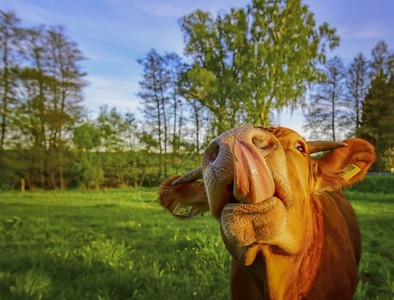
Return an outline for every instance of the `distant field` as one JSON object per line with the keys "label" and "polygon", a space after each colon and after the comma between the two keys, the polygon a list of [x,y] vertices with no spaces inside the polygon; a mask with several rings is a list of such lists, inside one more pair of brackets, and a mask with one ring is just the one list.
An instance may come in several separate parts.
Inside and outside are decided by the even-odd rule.
{"label": "distant field", "polygon": [[[207,215],[188,221],[177,221],[156,203],[156,188],[148,189],[129,190],[45,192],[41,191],[27,192],[23,195],[16,192],[0,192],[0,299],[193,299],[230,299],[229,286],[230,263],[231,259],[222,242],[217,222]],[[393,243],[394,221],[394,193],[365,193],[350,190],[347,194],[358,214],[363,238],[363,255],[359,270],[361,277],[355,299],[392,299],[394,286]]]}

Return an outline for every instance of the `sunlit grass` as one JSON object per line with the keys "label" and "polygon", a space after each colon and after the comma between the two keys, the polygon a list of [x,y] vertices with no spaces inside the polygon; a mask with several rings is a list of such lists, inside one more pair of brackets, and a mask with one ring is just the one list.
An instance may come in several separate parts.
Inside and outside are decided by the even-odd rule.
{"label": "sunlit grass", "polygon": [[355,296],[356,299],[392,299],[394,294],[394,240],[393,236],[394,230],[394,194],[373,193],[347,192],[348,199],[352,199],[352,204],[357,213],[361,231],[362,239],[362,256],[359,268],[359,273],[361,277]]}
{"label": "sunlit grass", "polygon": [[[41,191],[27,192],[23,195],[16,192],[0,192],[0,299],[230,299],[229,282],[231,259],[222,242],[217,222],[209,216],[197,217],[189,221],[180,221],[174,218],[156,203],[157,189],[92,191],[53,191],[47,192]],[[363,239],[363,255],[359,270],[361,277],[355,299],[389,299],[393,292],[393,230],[394,194],[368,194],[356,192],[346,192],[358,213]]]}

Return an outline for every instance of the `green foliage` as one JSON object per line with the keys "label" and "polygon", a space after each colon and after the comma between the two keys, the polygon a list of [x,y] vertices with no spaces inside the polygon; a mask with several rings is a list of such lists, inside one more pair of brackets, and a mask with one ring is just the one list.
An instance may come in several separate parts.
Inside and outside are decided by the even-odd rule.
{"label": "green foliage", "polygon": [[83,124],[75,128],[73,134],[73,142],[76,147],[78,150],[82,150],[89,151],[100,146],[101,142],[100,139],[101,135],[98,129],[94,126],[90,124],[86,123]]}
{"label": "green foliage", "polygon": [[[0,11],[0,26],[1,54],[3,58],[0,63],[1,82],[0,87],[1,101],[0,105],[1,119],[0,163],[9,165],[6,159],[2,159],[4,149],[23,149],[28,175],[31,186],[36,185],[43,187],[64,188],[67,180],[64,176],[67,147],[70,130],[80,118],[82,111],[82,89],[87,83],[82,79],[86,74],[81,71],[80,63],[85,59],[75,42],[66,35],[64,27],[60,26],[41,26],[26,28],[20,26],[14,12],[6,12]],[[23,177],[27,174],[18,174]]]}
{"label": "green foliage", "polygon": [[18,76],[18,66],[16,62],[22,37],[21,31],[19,27],[20,19],[16,16],[15,12],[5,12],[0,9],[0,54],[1,58],[0,65],[0,160],[5,146],[7,135],[10,130],[10,122],[13,118],[12,111],[15,106],[17,91],[17,87],[16,80]]}
{"label": "green foliage", "polygon": [[[331,49],[338,45],[339,39],[335,34],[335,29],[331,29],[326,23],[317,28],[313,15],[306,5],[302,5],[300,0],[274,1],[255,0],[245,8],[237,9],[233,8],[230,13],[219,13],[215,19],[209,13],[198,10],[182,18],[180,24],[185,40],[185,53],[193,59],[192,69],[201,71],[189,72],[189,80],[193,83],[189,95],[197,99],[215,115],[213,126],[219,131],[234,127],[242,122],[246,122],[251,125],[266,125],[270,122],[268,118],[273,109],[279,111],[284,107],[294,108],[301,103],[308,83],[314,82],[322,76],[316,65],[325,61],[326,41]],[[205,73],[209,76],[196,76]]]}
{"label": "green foliage", "polygon": [[351,191],[363,193],[370,193],[374,192],[382,194],[394,194],[394,176],[386,175],[367,175],[363,180],[363,181],[357,183],[351,187]]}
{"label": "green foliage", "polygon": [[362,124],[358,132],[359,136],[367,140],[373,144],[378,157],[377,160],[370,170],[372,170],[377,172],[388,171],[394,166],[392,159],[393,155],[394,123],[393,113],[394,109],[393,105],[394,101],[394,73],[388,81],[387,76],[382,73],[371,82],[371,87],[363,103]]}
{"label": "green foliage", "polygon": [[[229,286],[231,259],[222,241],[217,221],[208,215],[187,221],[177,220],[157,204],[157,188],[140,188],[132,190],[128,188],[103,191],[37,191],[24,193],[0,192],[0,271],[0,299],[217,299],[230,299]],[[391,235],[393,231],[394,195],[378,193],[382,187],[378,185],[370,189],[371,194],[347,190],[346,195],[356,209],[359,219],[363,242],[363,252],[359,270],[361,278],[354,299],[390,299],[392,279],[394,271],[392,250],[394,246]]]}
{"label": "green foliage", "polygon": [[[15,13],[0,11],[0,46],[3,58],[0,62],[0,189],[20,189],[21,177],[25,180],[27,189],[101,188],[131,186],[155,186],[170,175],[181,174],[200,165],[202,153],[210,140],[220,132],[238,125],[268,124],[271,113],[286,107],[294,108],[303,104],[303,96],[308,85],[322,78],[320,64],[325,63],[326,49],[336,47],[340,41],[334,30],[325,23],[317,27],[312,12],[298,0],[253,0],[247,7],[220,13],[215,17],[198,10],[182,18],[179,23],[185,39],[185,52],[192,60],[189,66],[175,53],[160,54],[153,49],[138,61],[144,68],[139,95],[143,103],[143,119],[136,121],[132,113],[121,113],[113,107],[102,106],[98,118],[90,119],[81,103],[86,82],[80,65],[85,59],[75,42],[68,36],[63,25],[22,27]],[[363,107],[362,126],[357,131],[357,135],[363,135],[376,146],[378,157],[377,170],[393,169],[392,119],[393,54],[383,41],[373,49],[370,75],[373,83]],[[352,98],[361,96],[357,83]],[[353,78],[364,72],[353,71]]]}

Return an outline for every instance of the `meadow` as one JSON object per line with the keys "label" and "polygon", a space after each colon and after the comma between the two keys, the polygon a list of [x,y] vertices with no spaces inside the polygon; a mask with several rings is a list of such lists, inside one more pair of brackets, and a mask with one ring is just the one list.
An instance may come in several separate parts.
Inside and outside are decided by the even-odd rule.
{"label": "meadow", "polygon": [[[231,259],[222,242],[217,222],[208,214],[186,221],[177,220],[157,204],[157,188],[141,188],[133,190],[127,188],[102,191],[30,191],[23,194],[15,191],[0,191],[0,299],[212,299],[230,299],[229,282]],[[383,183],[387,189],[367,181],[365,185],[370,184],[369,192],[365,192],[362,185],[345,193],[357,212],[363,239],[362,260],[359,267],[360,280],[354,299],[392,299],[394,290],[393,237],[394,193],[392,189],[394,177]]]}

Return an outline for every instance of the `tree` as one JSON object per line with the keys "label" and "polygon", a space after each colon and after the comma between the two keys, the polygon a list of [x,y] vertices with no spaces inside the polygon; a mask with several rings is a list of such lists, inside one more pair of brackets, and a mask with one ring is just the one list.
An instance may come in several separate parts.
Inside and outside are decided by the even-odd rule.
{"label": "tree", "polygon": [[193,95],[216,116],[214,127],[225,129],[246,122],[252,125],[267,125],[269,121],[269,112],[287,107],[294,108],[302,102],[307,85],[317,80],[322,76],[316,64],[325,62],[325,52],[327,45],[332,49],[338,45],[339,39],[335,34],[335,29],[331,29],[326,23],[317,28],[312,14],[300,0],[276,1],[255,0],[244,9],[232,9],[229,14],[220,14],[214,19],[209,13],[198,10],[180,20],[180,25],[184,35],[185,44],[185,54],[193,59],[193,68],[200,69],[210,77],[208,88],[202,88],[207,82],[206,78],[201,78],[202,82],[195,82],[201,87],[194,90],[204,91],[204,95],[196,93]]}
{"label": "tree", "polygon": [[[64,176],[64,160],[67,150],[66,144],[70,139],[73,125],[79,120],[83,112],[83,107],[79,104],[82,100],[82,89],[86,84],[83,79],[85,75],[81,70],[80,62],[84,59],[75,42],[65,35],[64,28],[60,26],[51,27],[39,26],[24,30],[23,40],[19,42],[23,59],[19,67],[18,82],[18,105],[14,111],[17,115],[15,122],[21,135],[15,139],[22,142],[35,158],[32,168],[36,174],[32,177],[39,179],[38,185],[65,188]],[[25,136],[25,142],[20,138]]]}
{"label": "tree", "polygon": [[171,117],[173,122],[172,135],[172,148],[173,160],[178,153],[179,155],[179,145],[181,130],[181,123],[183,110],[182,109],[182,100],[179,87],[180,83],[180,77],[182,73],[183,73],[187,66],[184,62],[183,64],[181,57],[175,53],[167,53],[164,57],[165,66],[168,71],[169,80],[168,85],[168,89],[169,99],[172,103],[171,107],[172,115]]}
{"label": "tree", "polygon": [[42,187],[46,186],[47,182],[45,174],[48,172],[48,152],[49,148],[46,132],[49,125],[47,116],[48,116],[46,92],[50,81],[48,77],[43,74],[41,70],[34,68],[24,67],[19,74],[19,102],[17,107],[15,107],[15,123],[18,129],[16,136],[12,139],[18,141],[28,148],[30,153],[33,158],[34,165],[31,166],[31,171],[35,173],[33,178],[40,179],[38,183],[31,179],[31,184],[36,184]]}
{"label": "tree", "polygon": [[345,109],[347,104],[344,100],[344,92],[345,82],[344,84],[345,72],[341,59],[336,56],[328,61],[326,67],[326,79],[318,85],[317,93],[312,96],[312,101],[308,108],[308,113],[305,117],[307,122],[306,129],[311,131],[314,134],[326,135],[330,137],[335,141],[337,138],[338,129],[344,124],[346,124],[346,116]]}
{"label": "tree", "polygon": [[394,101],[394,76],[391,76],[390,80],[386,81],[387,75],[383,74],[377,77],[371,82],[371,86],[363,103],[362,124],[359,130],[359,136],[367,140],[374,145],[377,156],[377,162],[372,166],[372,170],[376,172],[389,171],[393,166],[386,166],[387,157],[392,155],[394,135],[394,122],[393,115],[394,109],[393,105]]}
{"label": "tree", "polygon": [[137,133],[134,127],[134,115],[130,113],[123,114],[117,111],[115,107],[110,109],[106,106],[100,106],[100,113],[95,122],[95,126],[99,133],[100,138],[101,162],[101,166],[104,171],[106,183],[112,186],[120,187],[128,185],[131,183],[130,178],[134,177],[134,181],[138,171],[135,164],[136,160],[133,139],[137,137]]}
{"label": "tree", "polygon": [[70,39],[65,33],[64,27],[60,26],[52,26],[46,33],[46,45],[49,57],[48,62],[48,74],[52,79],[50,86],[51,92],[51,110],[50,115],[52,122],[51,143],[58,155],[58,168],[60,189],[64,188],[63,168],[64,138],[65,129],[73,124],[80,116],[82,112],[82,108],[79,104],[82,100],[82,88],[87,85],[83,78],[86,74],[81,69],[80,62],[85,59],[75,42]]}
{"label": "tree", "polygon": [[21,34],[21,30],[19,26],[20,20],[16,16],[15,12],[5,12],[0,9],[0,53],[1,57],[0,70],[0,89],[1,97],[0,110],[1,120],[0,129],[1,133],[0,138],[0,162],[2,155],[5,141],[9,124],[9,120],[10,106],[15,102],[16,90],[16,84],[17,68],[16,57],[19,43],[22,37]]}
{"label": "tree", "polygon": [[390,170],[393,166],[389,163],[393,161],[390,158],[393,152],[394,120],[392,116],[394,110],[393,106],[394,100],[394,52],[390,50],[385,42],[381,40],[372,51],[371,71],[370,75],[371,81],[371,86],[363,102],[362,109],[362,122],[357,135],[371,142],[374,145],[377,156],[377,160],[372,167],[373,171],[381,172],[386,170]]}
{"label": "tree", "polygon": [[45,26],[39,26],[24,30],[24,38],[22,42],[22,53],[27,65],[21,71],[19,75],[20,87],[19,91],[20,99],[20,104],[19,108],[18,127],[25,135],[30,137],[34,153],[39,154],[37,160],[38,168],[37,172],[40,179],[40,186],[45,186],[46,161],[48,160],[49,141],[47,135],[49,124],[48,120],[49,92],[49,87],[52,80],[48,75],[48,55],[45,38]]}
{"label": "tree", "polygon": [[101,143],[100,136],[101,138],[100,132],[97,127],[93,124],[87,122],[80,125],[73,130],[73,142],[76,148],[79,152],[79,159],[77,163],[80,170],[80,174],[83,186],[88,188],[94,186],[97,190],[100,185],[104,180],[104,172],[99,158],[98,153],[91,152],[92,148],[98,150]]}
{"label": "tree", "polygon": [[181,74],[180,80],[180,84],[181,92],[190,107],[191,118],[193,121],[195,129],[195,142],[194,153],[198,158],[200,155],[200,147],[201,115],[205,107],[201,104],[200,97],[204,98],[208,88],[211,78],[204,69],[190,68]]}
{"label": "tree", "polygon": [[347,74],[347,90],[348,98],[350,106],[350,116],[351,126],[353,127],[352,132],[353,137],[358,131],[361,125],[361,106],[366,94],[368,85],[368,65],[366,59],[361,52],[354,59],[349,68]]}
{"label": "tree", "polygon": [[[143,66],[143,80],[139,82],[140,88],[138,95],[143,101],[144,108],[143,113],[152,127],[152,136],[155,131],[158,139],[159,155],[159,173],[162,174],[164,164],[164,175],[167,176],[167,156],[168,130],[168,121],[166,107],[168,100],[167,90],[169,86],[170,78],[168,71],[165,69],[164,58],[155,51],[157,50],[151,49],[149,53],[143,59],[138,59],[138,63]],[[163,157],[163,151],[164,153],[164,160]]]}
{"label": "tree", "polygon": [[94,148],[98,150],[99,146],[101,145],[101,141],[100,139],[101,135],[99,130],[95,125],[88,123],[83,123],[83,124],[77,127],[73,130],[73,142],[76,148],[81,151],[86,151],[84,152],[90,151]]}
{"label": "tree", "polygon": [[86,83],[83,79],[85,75],[80,64],[84,58],[76,43],[65,34],[65,29],[61,26],[54,26],[48,27],[44,25],[27,28],[19,27],[20,20],[16,16],[14,12],[5,12],[0,10],[0,51],[1,55],[0,70],[0,160],[5,148],[15,150],[17,154],[7,156],[18,157],[26,164],[24,168],[18,168],[18,175],[25,177],[30,186],[61,188],[66,187],[66,181],[70,182],[71,175],[66,180],[64,173],[73,174],[72,165],[73,157],[67,145],[71,140],[73,126],[79,121],[84,111],[80,103],[82,99],[82,90]]}
{"label": "tree", "polygon": [[362,109],[362,123],[356,135],[369,141],[374,145],[377,156],[377,160],[372,167],[373,171],[381,172],[385,170],[390,170],[393,165],[388,165],[392,160],[390,157],[393,151],[394,120],[392,117],[393,113],[394,93],[394,53],[387,45],[384,41],[380,41],[371,52],[372,55],[370,76],[371,80],[371,85],[363,102]]}
{"label": "tree", "polygon": [[389,77],[394,71],[394,53],[392,50],[388,50],[388,47],[385,41],[381,41],[371,50],[372,59],[370,64],[371,68],[370,76],[372,80],[381,75],[385,74]]}
{"label": "tree", "polygon": [[100,107],[100,111],[99,115],[96,120],[97,128],[100,132],[101,144],[104,150],[108,152],[114,152],[123,151],[126,145],[123,137],[123,133],[128,129],[129,125],[124,119],[121,113],[118,112],[115,107],[108,109],[108,106],[105,105]]}

